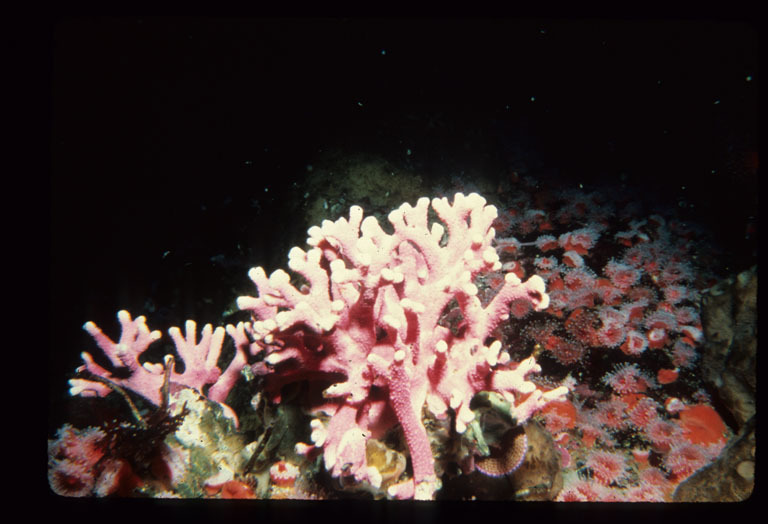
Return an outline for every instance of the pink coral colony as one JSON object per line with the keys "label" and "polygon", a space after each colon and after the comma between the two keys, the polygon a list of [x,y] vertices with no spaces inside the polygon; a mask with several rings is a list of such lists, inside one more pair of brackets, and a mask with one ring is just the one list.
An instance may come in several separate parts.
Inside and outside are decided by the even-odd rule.
{"label": "pink coral colony", "polygon": [[[420,198],[414,207],[406,203],[390,213],[391,234],[358,206],[351,206],[349,215],[308,229],[307,250],[294,246],[287,255],[291,275],[280,268],[269,275],[259,266],[248,272],[258,293],[237,298],[237,306],[250,314],[250,321],[216,328],[206,324],[198,335],[195,321],[168,330],[184,369],[180,374],[169,355],[160,363],[144,362],[142,356],[162,334],[147,327],[145,318],[120,311],[121,336],[114,342],[90,321],[84,327],[113,366],[107,370],[85,351],[79,377],[70,380],[70,394],[102,397],[117,389],[130,390],[157,407],[164,403],[164,387],[190,388],[217,405],[237,425],[236,412],[224,402],[245,369],[259,376],[272,403],[280,404],[283,385],[306,380],[323,389],[310,403],[309,441],[295,443],[296,458],[320,457],[330,476],[382,489],[391,498],[433,499],[442,483],[425,417],[450,424],[454,433],[463,436],[478,421],[470,403],[479,392],[496,392],[508,405],[510,418],[520,426],[540,411],[538,418],[552,432],[566,472],[581,468],[579,476],[569,475],[558,500],[664,500],[672,486],[712,460],[724,444],[724,426],[714,410],[703,404],[694,406],[653,396],[660,388],[677,383],[696,358],[695,347],[703,338],[698,311],[689,305],[698,292],[689,285],[693,273],[667,241],[667,222],[660,216],[628,223],[628,230],[608,234],[599,202],[580,194],[556,213],[520,206],[501,214],[480,195],[456,193],[453,200]],[[104,455],[103,431],[64,428],[49,446],[49,481],[55,492],[68,495],[109,494],[133,485],[136,476],[124,462],[108,460],[97,479],[88,469]],[[509,475],[522,464],[527,444],[524,432],[510,432],[484,456],[468,461],[488,476]],[[592,385],[569,376],[546,387],[531,380],[541,369],[538,350],[557,366],[569,369],[607,352],[620,358],[594,378]],[[410,461],[408,471],[383,485],[382,462],[371,461],[371,443],[394,430],[401,431]],[[271,485],[290,490],[302,471],[290,461],[280,459],[269,470]],[[250,488],[224,469],[212,478],[221,496],[254,496]],[[593,268],[602,244],[612,242],[625,251],[614,258],[603,257],[601,275]],[[617,446],[616,435],[630,431],[640,438],[629,453]],[[640,356],[663,354],[667,363],[648,372],[641,365]],[[235,355],[226,366],[219,365],[226,334],[234,341]],[[161,454],[174,472],[185,455],[168,447]],[[496,226],[503,235],[511,228],[536,240],[521,242],[512,236],[496,238]],[[515,345],[527,339],[535,348],[534,356],[523,358]],[[578,219],[583,226],[556,236],[548,232]]]}

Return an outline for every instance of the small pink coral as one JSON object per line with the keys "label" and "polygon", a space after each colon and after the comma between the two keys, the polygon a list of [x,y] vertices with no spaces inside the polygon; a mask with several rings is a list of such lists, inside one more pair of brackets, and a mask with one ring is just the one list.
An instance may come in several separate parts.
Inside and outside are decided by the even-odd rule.
{"label": "small pink coral", "polygon": [[[149,346],[161,338],[161,331],[149,331],[144,315],[133,319],[128,311],[120,310],[117,315],[121,328],[121,335],[117,342],[113,341],[95,324],[89,321],[83,327],[93,338],[110,362],[113,369],[109,370],[96,363],[92,356],[86,352],[81,353],[84,364],[77,368],[78,372],[87,372],[106,381],[87,378],[70,379],[70,395],[104,396],[112,391],[112,387],[107,385],[107,381],[140,394],[156,406],[162,404],[161,391],[167,359],[162,363],[141,362],[142,355],[148,350]],[[184,373],[178,373],[175,365],[169,372],[169,382],[191,388],[202,393],[205,386],[210,386],[208,397],[212,400],[220,403],[225,413],[237,423],[237,418],[233,410],[223,402],[240,375],[240,371],[246,363],[246,348],[250,344],[245,334],[243,325],[212,328],[211,324],[205,325],[200,334],[200,341],[196,342],[196,323],[191,320],[186,322],[185,337],[177,327],[170,328],[169,333],[184,364]],[[234,340],[236,351],[234,356],[223,373],[217,366],[226,330]]]}

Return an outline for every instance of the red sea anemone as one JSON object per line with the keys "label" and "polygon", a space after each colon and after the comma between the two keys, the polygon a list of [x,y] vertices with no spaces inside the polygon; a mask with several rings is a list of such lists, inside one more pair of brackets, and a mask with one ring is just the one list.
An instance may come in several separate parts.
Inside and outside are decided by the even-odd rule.
{"label": "red sea anemone", "polygon": [[558,433],[564,430],[574,428],[576,424],[577,415],[575,406],[567,400],[549,402],[545,407],[541,409],[540,413],[545,419],[547,429],[554,434]]}
{"label": "red sea anemone", "polygon": [[655,447],[657,451],[664,452],[668,451],[672,445],[678,441],[681,436],[681,430],[674,424],[659,418],[649,423],[645,430],[645,434]]}
{"label": "red sea anemone", "polygon": [[668,335],[665,329],[658,327],[652,329],[647,333],[648,339],[648,347],[652,349],[659,349],[665,346],[668,340]]}
{"label": "red sea anemone", "polygon": [[52,490],[58,495],[70,497],[82,497],[90,495],[95,481],[92,469],[82,463],[77,463],[67,460],[57,461],[49,470],[48,474],[49,484]]}
{"label": "red sea anemone", "polygon": [[231,480],[223,484],[221,491],[221,499],[253,499],[257,498],[251,487],[247,484],[243,482],[235,480]]}
{"label": "red sea anemone", "polygon": [[579,268],[584,266],[584,261],[582,257],[578,253],[574,251],[568,251],[563,254],[563,263],[568,266],[572,268]]}
{"label": "red sea anemone", "polygon": [[587,349],[580,343],[564,338],[552,335],[545,341],[545,346],[558,361],[564,365],[570,365],[580,360]]}
{"label": "red sea anemone", "polygon": [[648,346],[648,341],[641,331],[631,330],[627,334],[626,341],[619,347],[626,355],[638,355],[644,352]]}
{"label": "red sea anemone", "polygon": [[640,279],[640,271],[628,265],[612,260],[604,267],[604,272],[611,281],[613,285],[620,289],[625,290],[634,285]]}
{"label": "red sea anemone", "polygon": [[636,393],[644,392],[648,387],[652,385],[652,380],[642,372],[640,370],[637,364],[629,364],[625,363],[614,368],[614,371],[605,375],[602,380],[606,384],[610,386],[617,394]]}
{"label": "red sea anemone", "polygon": [[620,345],[625,339],[627,335],[627,325],[628,317],[626,313],[611,307],[604,306],[598,311],[598,316],[603,324],[597,332],[597,337],[601,344],[607,347],[615,347]]}
{"label": "red sea anemone", "polygon": [[673,447],[667,454],[664,459],[664,465],[667,470],[674,475],[675,479],[679,481],[687,477],[694,472],[704,466],[709,462],[709,458],[700,446],[684,442]]}
{"label": "red sea anemone", "polygon": [[605,488],[599,484],[591,480],[577,480],[562,490],[557,497],[557,501],[564,502],[593,502],[601,499],[605,493]]}
{"label": "red sea anemone", "polygon": [[548,235],[541,235],[535,242],[537,248],[542,252],[552,250],[557,248],[558,244],[557,240],[554,236]]}
{"label": "red sea anemone", "polygon": [[595,230],[590,228],[583,228],[561,235],[558,239],[560,246],[567,251],[574,251],[580,255],[586,255],[593,246],[599,237],[599,233]]}
{"label": "red sea anemone", "polygon": [[660,369],[657,374],[657,379],[660,384],[669,384],[677,380],[679,373],[677,369]]}
{"label": "red sea anemone", "polygon": [[292,486],[299,474],[299,469],[294,465],[288,462],[281,460],[272,465],[269,471],[270,475],[270,479],[273,484],[280,486]]}
{"label": "red sea anemone", "polygon": [[694,444],[699,444],[706,446],[713,444],[721,444],[725,442],[724,434],[727,429],[722,419],[716,411],[710,406],[706,404],[699,404],[697,405],[688,407],[680,412],[680,425],[686,440]]}
{"label": "red sea anemone", "polygon": [[594,412],[594,420],[606,428],[611,429],[620,429],[624,427],[626,423],[625,412],[627,405],[624,401],[616,398],[615,399],[598,403],[595,407]]}
{"label": "red sea anemone", "polygon": [[632,424],[638,428],[645,429],[653,422],[659,418],[658,411],[659,404],[651,398],[646,397],[639,400],[631,410],[629,413],[629,419]]}
{"label": "red sea anemone", "polygon": [[607,486],[613,483],[617,483],[624,479],[626,464],[626,458],[619,452],[596,451],[587,459],[586,464],[592,471],[595,479],[602,484]]}

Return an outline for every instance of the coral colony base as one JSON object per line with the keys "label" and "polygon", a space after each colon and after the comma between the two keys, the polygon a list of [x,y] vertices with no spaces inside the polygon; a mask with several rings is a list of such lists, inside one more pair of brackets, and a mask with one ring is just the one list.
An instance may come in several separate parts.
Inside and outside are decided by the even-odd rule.
{"label": "coral colony base", "polygon": [[[134,496],[250,498],[338,498],[368,492],[375,498],[428,499],[440,497],[444,483],[461,476],[509,477],[544,444],[555,449],[556,473],[543,486],[527,486],[506,498],[521,498],[538,489],[561,501],[665,501],[681,481],[715,460],[730,434],[702,389],[694,389],[693,371],[702,334],[697,303],[696,274],[687,261],[694,234],[680,223],[655,215],[643,219],[618,215],[597,194],[565,193],[534,210],[523,196],[501,213],[477,193],[432,199],[420,198],[414,207],[406,203],[390,213],[391,234],[355,205],[346,217],[308,229],[308,251],[294,246],[287,261],[294,276],[280,269],[268,276],[260,266],[248,272],[258,295],[238,297],[237,307],[250,313],[251,321],[220,327],[204,326],[198,337],[195,321],[168,330],[176,350],[161,362],[143,362],[142,356],[162,333],[150,330],[144,317],[119,311],[121,334],[116,343],[91,321],[83,326],[110,362],[107,370],[85,351],[69,394],[112,398],[125,408],[126,417],[83,429],[64,424],[49,443],[49,483],[54,492],[67,496]],[[533,426],[545,429],[553,438],[531,440]],[[234,348],[232,358],[221,359],[228,335]],[[238,392],[245,391],[251,402],[237,402]]]}

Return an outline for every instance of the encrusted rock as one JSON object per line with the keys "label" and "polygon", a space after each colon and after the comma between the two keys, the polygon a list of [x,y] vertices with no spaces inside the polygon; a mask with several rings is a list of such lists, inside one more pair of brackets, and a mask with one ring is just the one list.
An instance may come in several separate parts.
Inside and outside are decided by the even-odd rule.
{"label": "encrusted rock", "polygon": [[519,500],[536,501],[553,500],[562,488],[563,482],[561,463],[561,455],[555,447],[551,434],[535,422],[529,422],[525,427],[528,444],[528,451],[522,465],[510,478],[514,493],[514,498]]}
{"label": "encrusted rock", "polygon": [[702,361],[701,368],[704,374],[704,380],[717,391],[719,399],[732,417],[735,431],[739,431],[755,413],[757,326],[757,269],[754,267],[715,285],[702,300],[702,310],[701,315],[705,341],[701,349]]}
{"label": "encrusted rock", "polygon": [[500,477],[491,477],[475,471],[468,475],[462,475],[447,480],[438,495],[440,499],[485,500],[553,500],[562,488],[561,457],[550,434],[535,421],[529,421],[524,427],[528,443],[528,449],[523,463],[514,473]]}
{"label": "encrusted rock", "polygon": [[746,480],[750,481],[754,480],[755,466],[755,462],[750,460],[746,460],[740,463],[739,463],[736,469],[739,475]]}
{"label": "encrusted rock", "polygon": [[747,422],[741,435],[727,446],[716,461],[694,474],[679,485],[673,495],[673,500],[677,502],[736,502],[746,500],[752,493],[754,489],[755,431],[755,418]]}
{"label": "encrusted rock", "polygon": [[225,416],[220,405],[207,399],[192,389],[184,388],[171,395],[171,415],[178,415],[184,407],[187,413],[182,424],[175,433],[167,437],[166,442],[189,455],[185,476],[176,489],[183,497],[202,497],[201,487],[213,485],[221,486],[241,472],[254,451],[255,443],[247,444],[245,437],[236,431],[232,420]]}

